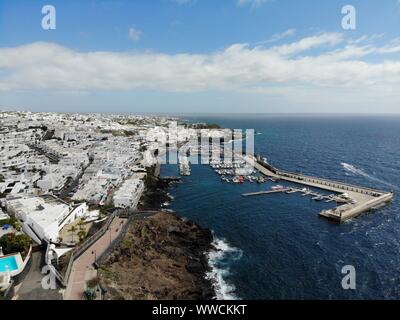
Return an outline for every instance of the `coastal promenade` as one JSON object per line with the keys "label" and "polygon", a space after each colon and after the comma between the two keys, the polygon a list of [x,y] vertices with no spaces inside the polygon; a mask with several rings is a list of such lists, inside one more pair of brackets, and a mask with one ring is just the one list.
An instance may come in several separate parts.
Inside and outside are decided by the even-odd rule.
{"label": "coastal promenade", "polygon": [[97,257],[104,253],[111,244],[119,235],[128,219],[123,219],[116,216],[111,223],[109,229],[92,245],[74,261],[71,274],[64,296],[64,300],[82,300],[84,297],[84,293],[86,286],[86,281],[90,280],[97,276],[97,271],[92,264],[96,261]]}
{"label": "coastal promenade", "polygon": [[318,178],[301,174],[293,173],[277,169],[273,167],[269,164],[249,156],[243,156],[242,158],[249,164],[253,166],[257,170],[267,176],[278,179],[306,186],[325,190],[343,195],[349,199],[349,203],[337,207],[333,209],[320,212],[320,216],[340,222],[350,219],[372,209],[385,205],[391,201],[393,197],[393,192],[389,192],[368,188],[331,180]]}

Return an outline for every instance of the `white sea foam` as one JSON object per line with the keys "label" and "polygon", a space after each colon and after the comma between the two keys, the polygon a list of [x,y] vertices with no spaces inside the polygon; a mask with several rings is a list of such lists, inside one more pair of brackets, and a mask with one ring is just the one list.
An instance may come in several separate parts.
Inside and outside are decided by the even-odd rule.
{"label": "white sea foam", "polygon": [[170,200],[174,200],[176,198],[174,196],[169,193],[167,193],[167,197],[168,196]]}
{"label": "white sea foam", "polygon": [[166,208],[160,210],[164,212],[175,213],[175,211],[171,209],[164,209]]}
{"label": "white sea foam", "polygon": [[169,202],[165,202],[161,205],[164,207],[167,207],[171,204]]}
{"label": "white sea foam", "polygon": [[395,187],[393,185],[388,182],[371,175],[367,173],[361,169],[354,166],[350,164],[346,163],[341,163],[342,167],[347,171],[355,175],[363,176],[365,178],[391,187]]}
{"label": "white sea foam", "polygon": [[226,279],[230,274],[230,271],[228,265],[230,261],[240,259],[242,255],[242,251],[238,248],[232,247],[227,243],[225,239],[219,239],[214,236],[214,240],[212,244],[214,248],[208,254],[208,259],[211,271],[207,273],[207,278],[211,280],[213,283],[216,294],[217,300],[238,300],[239,298],[235,293],[236,289],[234,285],[228,282]]}
{"label": "white sea foam", "polygon": [[361,169],[359,169],[352,165],[347,163],[341,163],[344,169],[354,174],[360,175],[369,178],[371,178],[371,176],[366,173]]}

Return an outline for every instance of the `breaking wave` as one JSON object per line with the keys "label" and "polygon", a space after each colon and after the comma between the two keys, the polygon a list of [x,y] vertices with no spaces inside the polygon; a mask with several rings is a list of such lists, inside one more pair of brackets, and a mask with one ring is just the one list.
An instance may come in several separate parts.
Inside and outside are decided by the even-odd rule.
{"label": "breaking wave", "polygon": [[208,261],[211,268],[211,271],[207,273],[207,279],[210,279],[213,283],[217,300],[238,300],[239,298],[235,293],[236,289],[234,285],[228,282],[226,278],[230,275],[229,264],[233,261],[240,259],[242,256],[242,252],[239,248],[232,247],[223,239],[219,239],[214,236],[214,240],[212,244],[214,248],[208,254]]}
{"label": "breaking wave", "polygon": [[176,198],[174,196],[169,193],[167,193],[167,197],[168,196],[170,200],[174,200]]}
{"label": "breaking wave", "polygon": [[370,175],[361,169],[354,166],[350,164],[346,163],[341,163],[342,167],[347,171],[353,174],[361,176],[372,181],[377,182],[391,187],[395,187],[392,184],[386,181],[380,179],[371,175]]}

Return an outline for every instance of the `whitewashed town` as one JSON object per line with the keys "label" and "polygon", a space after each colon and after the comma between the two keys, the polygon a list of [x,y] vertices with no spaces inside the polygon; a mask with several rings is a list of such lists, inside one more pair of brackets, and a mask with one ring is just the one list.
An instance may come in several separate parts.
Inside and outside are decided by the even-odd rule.
{"label": "whitewashed town", "polygon": [[[4,269],[0,274],[0,289],[3,294],[23,299],[44,297],[49,298],[80,299],[89,281],[96,277],[96,270],[90,266],[98,258],[91,246],[101,242],[102,238],[111,239],[98,250],[104,252],[125,225],[125,219],[120,217],[121,212],[136,212],[146,185],[145,181],[150,168],[160,171],[160,159],[154,155],[165,149],[165,139],[168,135],[168,145],[183,146],[198,134],[196,130],[183,125],[177,126],[175,118],[146,116],[15,112],[1,112],[0,118],[0,257]],[[179,155],[181,175],[189,175],[190,171],[186,154]],[[77,263],[85,258],[85,252],[89,260],[83,265],[90,269],[79,276]],[[47,267],[50,279],[43,278],[42,265]],[[209,130],[210,138],[216,132],[221,135],[221,130]],[[170,134],[171,126],[176,130],[176,135]],[[56,290],[44,290],[47,285]],[[65,266],[59,267],[64,258]]]}

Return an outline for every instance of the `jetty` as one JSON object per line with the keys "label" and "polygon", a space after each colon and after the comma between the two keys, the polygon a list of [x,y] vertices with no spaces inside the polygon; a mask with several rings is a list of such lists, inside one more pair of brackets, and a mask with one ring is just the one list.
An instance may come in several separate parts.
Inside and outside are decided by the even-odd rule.
{"label": "jetty", "polygon": [[[273,166],[259,156],[257,157],[247,155],[242,157],[247,163],[266,176],[278,180],[282,180],[304,186],[311,187],[336,193],[338,196],[327,198],[328,201],[332,200],[342,204],[333,209],[324,210],[318,214],[321,216],[338,222],[342,222],[355,217],[371,210],[379,208],[390,203],[394,196],[394,192],[383,191],[336,181],[286,171],[278,169]],[[308,194],[312,195],[312,191]],[[265,194],[265,192],[258,194]]]}
{"label": "jetty", "polygon": [[290,190],[289,188],[285,189],[275,190],[261,191],[257,192],[249,193],[242,194],[242,196],[247,197],[252,196],[256,196],[270,194],[278,193],[282,193],[286,192]]}
{"label": "jetty", "polygon": [[165,180],[164,181],[169,183],[170,182],[182,182],[182,178],[178,176],[166,176],[161,178],[163,179],[161,180]]}

